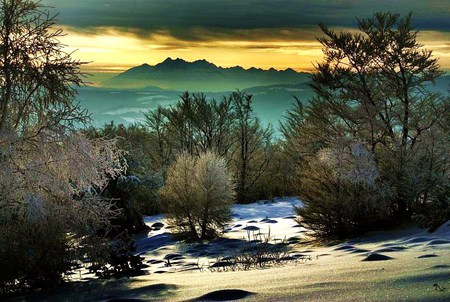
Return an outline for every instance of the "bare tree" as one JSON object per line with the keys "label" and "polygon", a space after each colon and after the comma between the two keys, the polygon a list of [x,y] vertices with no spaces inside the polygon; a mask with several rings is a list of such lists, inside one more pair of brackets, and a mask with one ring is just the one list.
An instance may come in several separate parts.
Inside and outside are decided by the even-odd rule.
{"label": "bare tree", "polygon": [[238,202],[244,202],[248,201],[252,198],[251,191],[255,184],[260,178],[266,170],[271,158],[271,145],[272,131],[270,127],[264,128],[262,127],[258,118],[254,116],[252,105],[252,95],[239,91],[231,94],[230,99],[234,107],[235,115],[235,127],[236,143],[233,150],[234,154],[232,157],[233,164],[237,175],[237,182]]}
{"label": "bare tree", "polygon": [[201,93],[193,94],[186,92],[181,95],[181,99],[176,105],[166,108],[161,107],[151,111],[146,114],[147,126],[150,131],[155,137],[159,147],[158,152],[167,164],[170,160],[170,158],[181,152],[186,152],[197,155],[207,151],[212,150],[221,156],[225,156],[230,150],[230,148],[234,141],[232,132],[233,116],[231,102],[225,98],[219,102],[213,99],[207,99],[205,95]]}
{"label": "bare tree", "polygon": [[82,63],[71,58],[70,54],[64,51],[64,46],[57,40],[65,34],[60,30],[52,30],[55,23],[55,17],[50,15],[44,8],[34,1],[18,0],[2,0],[0,13],[1,21],[0,36],[2,47],[0,54],[0,77],[2,85],[0,87],[1,100],[0,111],[0,131],[10,130],[27,132],[30,127],[42,129],[54,126],[67,126],[86,121],[88,115],[78,106],[74,105],[75,87],[82,84],[82,74],[79,68]]}

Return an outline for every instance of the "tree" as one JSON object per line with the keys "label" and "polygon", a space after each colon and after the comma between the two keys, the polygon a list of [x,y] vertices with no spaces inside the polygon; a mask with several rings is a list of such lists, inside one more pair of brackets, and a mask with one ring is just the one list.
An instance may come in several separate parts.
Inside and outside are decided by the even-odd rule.
{"label": "tree", "polygon": [[2,100],[0,108],[0,132],[11,131],[22,132],[25,136],[29,128],[33,131],[54,127],[69,127],[87,120],[88,116],[80,107],[74,104],[75,88],[83,83],[79,67],[83,63],[73,59],[63,50],[64,46],[57,39],[65,34],[60,30],[52,30],[56,20],[47,12],[41,11],[42,7],[34,1],[26,0],[2,0],[0,13],[2,24],[0,31],[1,44],[2,46],[0,56],[2,86],[0,91]]}
{"label": "tree", "polygon": [[168,170],[166,184],[160,191],[160,195],[169,221],[185,234],[196,240],[207,239],[218,235],[231,220],[231,207],[234,197],[234,185],[231,177],[227,170],[225,160],[214,154],[215,153],[207,152],[202,154],[197,158],[186,153],[179,155],[176,161]]}
{"label": "tree", "polygon": [[207,151],[211,151],[225,158],[230,169],[237,175],[238,183],[238,202],[245,202],[252,201],[259,197],[266,198],[269,190],[266,181],[270,181],[270,177],[265,175],[273,153],[272,144],[272,131],[271,127],[264,128],[258,118],[254,115],[251,100],[252,96],[243,92],[237,91],[219,101],[207,98],[205,94],[200,93],[192,94],[186,92],[180,96],[180,100],[176,105],[165,108],[160,107],[146,114],[147,128],[151,135],[156,149],[151,152],[154,156],[156,164],[164,173],[168,165],[174,161],[176,154],[183,152],[197,156]]}
{"label": "tree", "polygon": [[120,217],[114,221],[114,225],[118,226],[117,231],[121,232],[125,227],[130,233],[134,233],[146,228],[141,214],[152,215],[159,213],[160,209],[157,197],[157,191],[162,185],[163,180],[160,170],[154,170],[159,168],[154,162],[158,156],[152,134],[147,132],[143,125],[116,125],[112,122],[105,125],[101,128],[90,128],[83,131],[89,137],[94,139],[98,138],[115,139],[118,147],[124,151],[124,158],[127,163],[127,170],[125,175],[111,180],[108,185],[102,193],[102,196],[113,199],[116,206],[122,210]]}
{"label": "tree", "polygon": [[203,93],[191,94],[186,92],[180,96],[181,100],[174,106],[167,108],[160,107],[155,110],[149,111],[146,115],[147,125],[149,132],[153,135],[158,147],[157,153],[161,167],[168,164],[171,160],[171,156],[180,152],[186,152],[197,155],[206,151],[212,150],[221,156],[227,155],[234,141],[232,135],[233,114],[232,109],[231,102],[225,98],[219,102],[213,99],[209,100]]}
{"label": "tree", "polygon": [[370,230],[375,229],[381,224],[386,224],[391,216],[388,197],[391,193],[390,187],[379,181],[377,168],[374,162],[373,155],[361,144],[348,142],[344,142],[333,148],[324,148],[313,157],[309,158],[304,168],[305,176],[299,187],[303,203],[302,207],[297,208],[298,222],[314,232],[316,236],[333,237],[343,239],[359,235]]}
{"label": "tree", "polygon": [[431,51],[424,50],[417,40],[418,33],[413,27],[411,14],[402,17],[398,14],[380,12],[368,19],[358,20],[359,32],[335,32],[324,25],[320,26],[326,37],[318,38],[324,47],[325,58],[323,63],[318,64],[317,70],[312,79],[312,86],[316,95],[308,109],[308,122],[320,131],[316,132],[316,141],[321,141],[331,145],[342,139],[348,139],[364,143],[375,156],[375,161],[380,169],[381,177],[388,181],[397,189],[391,205],[399,220],[410,217],[417,196],[411,196],[408,191],[416,185],[408,175],[408,166],[418,164],[413,162],[415,153],[425,136],[436,128],[449,111],[448,99],[428,89],[442,73]]}
{"label": "tree", "polygon": [[167,135],[167,124],[168,122],[164,112],[166,112],[164,108],[160,106],[155,110],[151,110],[145,114],[146,122],[146,131],[150,133],[151,146],[156,146],[156,150],[153,150],[149,152],[151,156],[151,161],[153,165],[153,170],[157,171],[161,170],[165,171],[165,170],[170,163],[172,149],[169,146]]}
{"label": "tree", "polygon": [[235,127],[236,143],[233,149],[232,161],[237,177],[237,193],[239,202],[247,202],[252,200],[252,190],[257,182],[266,170],[270,162],[271,156],[271,147],[272,131],[270,127],[264,128],[262,127],[258,118],[254,116],[252,105],[252,95],[238,91],[231,94],[229,98],[234,107],[235,115]]}
{"label": "tree", "polygon": [[75,125],[82,125],[89,116],[74,103],[75,87],[82,84],[80,68],[81,62],[71,59],[70,55],[63,51],[63,46],[57,39],[64,34],[59,30],[53,31],[54,20],[44,8],[36,2],[27,0],[1,0],[0,5],[1,24],[0,29],[0,135],[0,271],[0,293],[22,290],[35,290],[59,284],[73,262],[82,260],[105,242],[96,235],[100,229],[108,230],[110,220],[118,214],[109,200],[102,199],[98,193],[105,187],[109,179],[117,177],[126,169],[126,164],[122,159],[122,152],[117,149],[114,140],[99,139],[89,140],[76,129]]}

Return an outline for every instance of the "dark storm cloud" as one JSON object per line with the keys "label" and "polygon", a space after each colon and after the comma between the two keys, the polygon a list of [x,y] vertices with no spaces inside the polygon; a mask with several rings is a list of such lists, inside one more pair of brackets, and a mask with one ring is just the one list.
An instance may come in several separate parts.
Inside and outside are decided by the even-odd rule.
{"label": "dark storm cloud", "polygon": [[355,25],[355,17],[369,17],[373,12],[381,10],[403,13],[413,11],[416,27],[423,30],[450,31],[450,6],[448,0],[420,1],[391,0],[371,1],[342,0],[338,1],[304,0],[286,0],[282,1],[270,0],[171,0],[44,0],[43,4],[52,6],[61,13],[59,19],[60,23],[76,28],[81,31],[94,31],[99,27],[115,27],[123,31],[129,31],[144,36],[150,36],[159,33],[166,33],[180,40],[190,41],[245,38],[249,40],[265,37],[269,39],[276,36],[281,40],[301,39],[314,37],[313,29],[318,23],[323,22],[331,26],[350,27]]}

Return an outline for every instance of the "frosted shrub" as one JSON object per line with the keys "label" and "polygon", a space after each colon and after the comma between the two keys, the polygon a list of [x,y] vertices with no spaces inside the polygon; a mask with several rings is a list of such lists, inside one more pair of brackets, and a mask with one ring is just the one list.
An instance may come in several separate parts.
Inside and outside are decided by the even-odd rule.
{"label": "frosted shrub", "polygon": [[299,223],[312,230],[319,236],[345,238],[361,234],[380,225],[388,220],[390,215],[390,200],[393,193],[391,188],[385,183],[381,183],[378,179],[378,173],[371,153],[360,144],[351,143],[346,146],[338,146],[334,148],[324,149],[309,161],[300,185],[300,195],[304,203],[304,207],[296,209],[299,217]]}
{"label": "frosted shrub", "polygon": [[173,165],[168,169],[166,184],[160,191],[160,196],[168,218],[171,224],[177,227],[183,233],[194,239],[204,239],[213,237],[219,234],[223,229],[227,223],[231,221],[231,208],[234,198],[234,184],[228,171],[224,160],[211,152],[202,153],[199,158],[185,154],[181,154]]}
{"label": "frosted shrub", "polygon": [[376,180],[379,175],[377,168],[374,161],[374,156],[360,143],[351,143],[347,146],[338,148],[327,148],[320,151],[318,155],[320,161],[325,165],[331,168],[335,177],[357,184],[358,183],[368,186],[374,186]]}

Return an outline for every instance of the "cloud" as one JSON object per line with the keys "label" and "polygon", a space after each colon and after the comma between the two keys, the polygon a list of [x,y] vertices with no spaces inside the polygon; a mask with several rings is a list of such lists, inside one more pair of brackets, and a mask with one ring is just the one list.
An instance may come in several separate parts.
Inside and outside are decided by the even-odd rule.
{"label": "cloud", "polygon": [[[112,27],[146,37],[156,33],[165,32],[180,40],[191,41],[228,37],[239,39],[246,35],[253,34],[259,30],[276,29],[284,28],[291,32],[298,30],[307,31],[316,26],[319,22],[324,22],[331,26],[348,27],[355,26],[355,17],[368,17],[380,9],[403,13],[413,11],[415,23],[419,29],[446,31],[450,31],[450,7],[447,0],[417,1],[400,0],[396,1],[384,0],[377,1],[337,0],[333,1],[317,0],[245,0],[240,1],[208,0],[126,0],[77,0],[44,0],[42,4],[55,7],[54,11],[62,12],[59,17],[61,23],[82,30],[89,31],[99,27]],[[280,38],[290,40],[289,33]]]}
{"label": "cloud", "polygon": [[450,7],[447,0],[416,1],[412,0],[337,0],[333,1],[317,0],[79,0],[43,0],[41,4],[51,6],[53,13],[60,12],[58,24],[70,34],[63,41],[73,49],[80,49],[76,56],[85,61],[94,61],[97,67],[111,67],[122,69],[146,62],[154,65],[169,56],[191,60],[206,59],[222,66],[232,66],[237,64],[247,67],[256,66],[265,68],[274,67],[281,69],[292,67],[302,71],[311,67],[313,63],[321,60],[323,56],[320,45],[315,38],[323,35],[317,25],[322,22],[337,30],[351,30],[355,28],[356,18],[370,18],[374,12],[381,10],[405,14],[412,11],[415,24],[422,34],[421,42],[431,49],[445,68],[450,68],[450,51],[448,42],[450,37]]}

